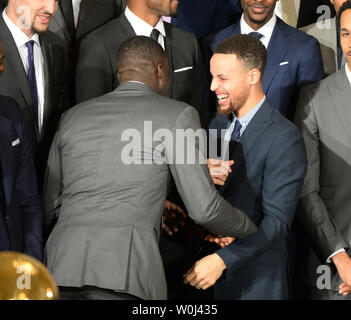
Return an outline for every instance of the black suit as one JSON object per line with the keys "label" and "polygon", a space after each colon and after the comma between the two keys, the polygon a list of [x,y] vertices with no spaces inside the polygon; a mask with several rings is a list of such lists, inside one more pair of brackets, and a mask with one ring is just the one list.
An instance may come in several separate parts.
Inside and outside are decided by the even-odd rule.
{"label": "black suit", "polygon": [[43,126],[40,134],[39,132],[38,123],[26,73],[24,68],[17,47],[11,34],[1,15],[0,20],[0,37],[5,55],[5,70],[3,74],[0,78],[0,94],[6,96],[13,98],[21,108],[28,130],[33,150],[35,162],[40,180],[44,171],[47,155],[57,124],[62,112],[68,104],[67,98],[65,81],[66,77],[65,72],[67,66],[66,51],[62,41],[54,34],[49,31],[40,35],[40,40],[44,63],[45,91],[45,98]]}
{"label": "black suit", "polygon": [[[123,13],[119,18],[113,20],[107,24],[92,32],[82,39],[80,46],[76,80],[76,94],[77,102],[81,102],[107,93],[112,91],[118,85],[117,72],[117,53],[120,46],[125,40],[135,36],[135,32]],[[171,86],[168,97],[185,102],[196,108],[202,119],[203,89],[203,70],[201,54],[196,37],[192,34],[166,23],[165,28],[166,33],[165,42],[165,47],[170,65],[171,71]]]}
{"label": "black suit", "polygon": [[14,101],[6,97],[0,96],[0,251],[10,251],[8,250],[23,252],[41,261],[43,257],[42,230],[42,213],[40,199],[37,193],[35,172],[32,157],[30,144],[22,116],[18,107]]}

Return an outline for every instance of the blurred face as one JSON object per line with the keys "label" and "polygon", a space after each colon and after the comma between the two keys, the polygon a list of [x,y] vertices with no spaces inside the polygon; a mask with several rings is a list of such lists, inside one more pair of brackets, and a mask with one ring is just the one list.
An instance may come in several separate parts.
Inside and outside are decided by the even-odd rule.
{"label": "blurred face", "polygon": [[244,12],[244,19],[250,26],[256,30],[262,26],[270,20],[273,15],[275,7],[277,0],[241,0],[241,5]]}
{"label": "blurred face", "polygon": [[167,16],[176,17],[177,15],[178,0],[146,0],[146,3],[149,8],[150,9],[154,11],[158,14],[163,16]]}
{"label": "blurred face", "polygon": [[17,21],[14,22],[28,35],[31,35],[35,33],[42,33],[47,31],[52,15],[56,12],[58,5],[58,0],[10,0],[8,7],[13,10],[16,16]]}
{"label": "blurred face", "polygon": [[211,91],[216,93],[218,104],[218,112],[222,114],[226,115],[232,112],[238,112],[243,107],[249,96],[249,92],[248,73],[243,66],[241,61],[238,60],[234,54],[219,54],[215,53],[211,59],[210,64],[210,69],[212,76]]}
{"label": "blurred face", "polygon": [[342,5],[346,0],[330,0],[331,4],[333,4],[334,7],[336,12],[338,13],[340,8]]}
{"label": "blurred face", "polygon": [[5,56],[2,46],[1,41],[0,44],[0,77],[1,75],[4,71],[4,62]]}
{"label": "blurred face", "polygon": [[351,71],[351,9],[348,9],[342,13],[340,21],[340,43],[349,68]]}

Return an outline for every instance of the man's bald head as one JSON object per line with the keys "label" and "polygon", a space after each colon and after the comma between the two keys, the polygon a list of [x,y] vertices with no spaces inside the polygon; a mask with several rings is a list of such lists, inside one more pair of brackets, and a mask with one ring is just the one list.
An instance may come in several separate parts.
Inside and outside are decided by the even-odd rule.
{"label": "man's bald head", "polygon": [[140,81],[153,88],[157,92],[164,95],[167,93],[170,83],[168,59],[165,52],[158,42],[148,37],[142,36],[136,36],[125,41],[120,47],[118,53],[118,77],[120,82],[133,81]]}

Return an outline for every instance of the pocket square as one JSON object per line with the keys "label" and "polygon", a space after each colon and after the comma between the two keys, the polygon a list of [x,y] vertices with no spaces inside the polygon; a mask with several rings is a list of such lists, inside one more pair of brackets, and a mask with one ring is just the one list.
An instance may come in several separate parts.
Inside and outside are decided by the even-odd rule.
{"label": "pocket square", "polygon": [[20,142],[19,138],[16,139],[16,140],[12,142],[12,147],[13,147],[19,144]]}
{"label": "pocket square", "polygon": [[190,67],[185,67],[180,69],[174,70],[175,73],[180,72],[181,72],[193,69],[193,66],[188,66]]}
{"label": "pocket square", "polygon": [[282,62],[281,61],[280,66],[284,65],[289,64],[289,61],[284,61],[286,62]]}

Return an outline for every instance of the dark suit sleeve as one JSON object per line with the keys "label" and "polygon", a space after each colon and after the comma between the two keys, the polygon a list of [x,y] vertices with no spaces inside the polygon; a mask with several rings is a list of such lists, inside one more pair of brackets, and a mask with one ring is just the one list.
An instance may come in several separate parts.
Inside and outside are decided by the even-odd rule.
{"label": "dark suit sleeve", "polygon": [[97,97],[112,91],[114,88],[114,81],[113,68],[109,59],[108,50],[103,43],[92,34],[89,34],[83,38],[80,44],[76,73],[76,99],[77,103],[83,102],[92,98]]}
{"label": "dark suit sleeve", "polygon": [[36,174],[32,157],[32,150],[23,120],[21,118],[21,124],[18,132],[21,142],[21,152],[17,177],[16,182],[16,189],[20,203],[20,207],[24,233],[24,253],[26,253],[42,262],[43,256],[42,223],[42,214],[41,201],[37,189]]}
{"label": "dark suit sleeve", "polygon": [[307,233],[317,253],[322,261],[326,261],[329,256],[336,251],[342,248],[347,248],[348,244],[343,238],[338,228],[329,215],[325,205],[320,196],[320,187],[319,183],[320,177],[320,154],[319,152],[320,146],[318,124],[313,103],[313,99],[311,99],[306,88],[301,91],[295,121],[303,136],[305,142],[307,153],[307,171],[297,211],[297,217]]}
{"label": "dark suit sleeve", "polygon": [[268,249],[285,240],[286,235],[292,222],[302,186],[306,168],[306,159],[304,143],[298,131],[295,127],[290,127],[276,137],[266,158],[264,172],[261,196],[261,204],[263,217],[259,224],[257,233],[244,239],[237,239],[228,246],[217,251],[227,267],[227,273],[234,273],[238,271]]}
{"label": "dark suit sleeve", "polygon": [[299,66],[298,73],[298,80],[297,84],[299,88],[301,88],[309,84],[314,83],[319,81],[323,78],[324,74],[324,70],[322,58],[321,53],[320,46],[317,40],[313,38],[310,41],[306,42],[306,46],[303,48],[303,52],[301,52],[301,58],[302,56],[301,62]]}
{"label": "dark suit sleeve", "polygon": [[[198,224],[210,231],[219,234],[230,236],[236,236],[245,237],[252,234],[258,230],[256,226],[244,212],[239,209],[233,207],[218,193],[212,181],[207,164],[207,159],[205,149],[206,141],[206,134],[204,130],[200,128],[199,118],[194,108],[188,107],[179,116],[175,122],[173,129],[172,136],[176,138],[176,142],[165,145],[171,172],[180,195],[187,209],[189,216]],[[195,140],[195,133],[199,134],[199,140]],[[182,130],[187,130],[183,132],[187,138],[182,138]]]}

